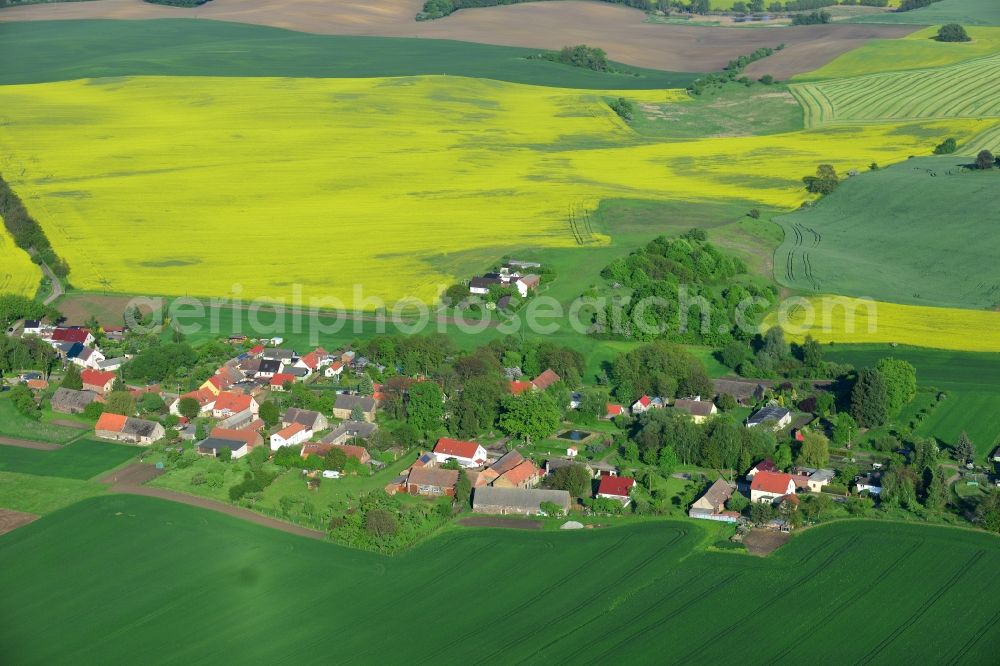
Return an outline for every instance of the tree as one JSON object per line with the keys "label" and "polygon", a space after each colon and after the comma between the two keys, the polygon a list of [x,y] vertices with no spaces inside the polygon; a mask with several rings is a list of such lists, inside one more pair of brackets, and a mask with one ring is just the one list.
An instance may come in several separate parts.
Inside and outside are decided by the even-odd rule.
{"label": "tree", "polygon": [[139,404],[142,412],[149,414],[159,413],[164,408],[165,404],[162,398],[158,393],[148,392],[143,394]]}
{"label": "tree", "polygon": [[609,105],[614,112],[626,122],[631,122],[634,116],[634,106],[630,101],[623,97],[619,97]]}
{"label": "tree", "polygon": [[268,428],[272,428],[280,422],[280,411],[278,405],[270,399],[260,404],[259,415],[260,418]]}
{"label": "tree", "polygon": [[938,42],[969,42],[971,39],[962,25],[954,23],[941,26],[935,38]]}
{"label": "tree", "polygon": [[912,463],[914,468],[919,471],[929,468],[933,468],[936,465],[939,451],[936,441],[930,438],[917,438],[913,444],[913,450]]}
{"label": "tree", "polygon": [[949,137],[937,146],[935,148],[933,152],[939,155],[954,153],[957,149],[957,142],[955,138]]}
{"label": "tree", "polygon": [[916,394],[917,386],[916,370],[914,366],[905,360],[900,360],[889,357],[879,360],[875,367],[878,372],[885,378],[888,401],[889,417],[895,417],[905,405],[912,401]]}
{"label": "tree", "polygon": [[220,461],[229,463],[232,459],[232,451],[229,447],[225,447],[218,450],[216,456]]}
{"label": "tree", "polygon": [[439,385],[431,380],[413,384],[409,390],[406,409],[408,421],[420,431],[426,433],[435,431],[440,427],[443,414],[443,396]]}
{"label": "tree", "polygon": [[858,425],[854,418],[848,413],[842,412],[835,417],[834,424],[832,432],[833,440],[837,445],[846,445],[850,446],[858,431]]}
{"label": "tree", "polygon": [[858,425],[865,428],[875,427],[885,424],[889,418],[889,401],[888,388],[884,377],[878,370],[871,368],[865,368],[860,373],[851,394],[851,413]]}
{"label": "tree", "polygon": [[365,413],[363,409],[360,405],[355,405],[350,412],[350,420],[357,421],[361,421],[365,420]]}
{"label": "tree", "polygon": [[750,357],[750,350],[745,342],[735,340],[726,344],[718,353],[718,357],[721,362],[728,367],[735,370]]}
{"label": "tree", "polygon": [[374,394],[374,384],[370,376],[366,374],[361,377],[357,388],[359,395],[370,396]]}
{"label": "tree", "polygon": [[939,514],[945,510],[948,500],[948,489],[945,480],[945,471],[939,466],[933,469],[933,475],[928,487],[925,505],[928,510]]}
{"label": "tree", "polygon": [[345,452],[342,448],[334,446],[326,453],[323,459],[323,469],[327,470],[340,471],[344,470],[347,463],[348,458]]}
{"label": "tree", "polygon": [[665,476],[670,476],[674,471],[678,464],[678,459],[674,449],[668,445],[662,448],[659,453],[658,463],[658,467],[661,473]]}
{"label": "tree", "polygon": [[31,419],[38,420],[41,415],[39,407],[31,390],[24,384],[16,384],[10,391],[10,399],[13,404],[19,413]]}
{"label": "tree", "polygon": [[547,393],[530,391],[517,396],[509,396],[502,401],[503,411],[499,418],[499,427],[508,434],[528,441],[542,439],[551,435],[558,429],[561,419],[561,410]]}
{"label": "tree", "polygon": [[914,470],[910,467],[895,464],[883,477],[880,499],[888,505],[911,509],[917,507],[916,490],[917,479]]}
{"label": "tree", "polygon": [[986,498],[981,500],[976,509],[976,516],[983,528],[993,532],[1000,532],[1000,489],[993,488]]}
{"label": "tree", "polygon": [[807,335],[801,347],[802,361],[805,366],[811,368],[817,368],[821,366],[823,361],[823,351],[820,343],[809,335]]}
{"label": "tree", "polygon": [[558,468],[551,476],[546,478],[546,485],[552,489],[565,490],[572,496],[578,498],[583,498],[591,496],[592,482],[590,474],[583,465],[574,464]]}
{"label": "tree", "polygon": [[632,464],[637,464],[639,461],[639,449],[637,444],[633,441],[626,442],[624,449],[624,457],[626,461]]}
{"label": "tree", "polygon": [[960,436],[958,441],[954,449],[954,454],[955,458],[961,465],[972,461],[975,456],[975,447],[965,431],[963,431]]}
{"label": "tree", "polygon": [[803,431],[803,440],[799,452],[799,463],[811,467],[825,467],[829,462],[829,443],[825,435],[819,432],[807,431]]}
{"label": "tree", "polygon": [[[191,397],[181,397],[178,403],[178,412],[189,420],[192,420],[198,417],[200,413],[200,405],[198,401]],[[263,412],[263,407],[260,411]]]}
{"label": "tree", "polygon": [[83,386],[82,380],[79,369],[76,364],[71,363],[68,368],[65,376],[61,384],[62,388],[77,390],[82,390]]}
{"label": "tree", "polygon": [[822,164],[817,167],[816,176],[807,176],[803,180],[809,192],[820,194],[829,194],[833,192],[839,184],[839,178],[833,166],[829,164]]}
{"label": "tree", "polygon": [[86,406],[83,411],[83,416],[88,419],[96,421],[104,411],[104,404],[96,401],[94,401]]}
{"label": "tree", "polygon": [[786,443],[782,443],[777,448],[773,460],[778,469],[784,470],[790,467],[792,463],[792,454],[790,446]]}
{"label": "tree", "polygon": [[984,170],[992,169],[996,160],[993,154],[988,150],[983,149],[977,155],[975,164],[977,169]]}
{"label": "tree", "polygon": [[546,516],[555,517],[561,516],[563,512],[563,508],[559,505],[553,502],[546,501],[540,503],[539,508]]}
{"label": "tree", "polygon": [[105,405],[105,412],[127,416],[132,416],[136,411],[136,403],[134,397],[126,391],[112,391],[108,396]]}
{"label": "tree", "polygon": [[729,510],[741,513],[749,506],[749,502],[748,498],[738,491],[734,491],[726,503],[726,506]]}
{"label": "tree", "polygon": [[459,473],[455,490],[455,496],[456,502],[466,506],[469,504],[471,496],[471,483],[464,469],[459,471]]}
{"label": "tree", "polygon": [[723,412],[727,412],[737,408],[738,404],[735,398],[731,394],[723,393],[718,396],[716,403],[718,408]]}
{"label": "tree", "polygon": [[397,524],[395,516],[385,509],[370,509],[365,513],[364,524],[364,528],[367,533],[374,538],[379,539],[394,536],[397,531]]}

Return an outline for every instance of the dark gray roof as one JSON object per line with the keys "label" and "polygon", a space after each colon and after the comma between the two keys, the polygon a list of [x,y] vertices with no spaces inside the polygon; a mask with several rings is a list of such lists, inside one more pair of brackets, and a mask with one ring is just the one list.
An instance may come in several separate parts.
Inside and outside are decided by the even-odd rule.
{"label": "dark gray roof", "polygon": [[297,377],[303,377],[307,376],[310,372],[307,368],[295,367],[288,367],[283,370],[283,372],[291,375]]}
{"label": "dark gray roof", "polygon": [[504,455],[493,464],[490,468],[501,475],[512,469],[525,460],[524,459],[523,455],[515,449],[514,449]]}
{"label": "dark gray roof", "polygon": [[53,408],[58,410],[59,407],[66,408],[70,408],[83,409],[97,398],[97,394],[91,391],[76,390],[64,388],[59,388],[53,395],[51,401]]}
{"label": "dark gray roof", "polygon": [[263,373],[278,373],[281,368],[281,362],[277,360],[262,360],[260,363],[258,372]]}
{"label": "dark gray roof", "polygon": [[763,408],[754,414],[748,419],[748,423],[753,424],[760,424],[770,420],[779,421],[791,412],[787,409],[774,405],[770,405]]}
{"label": "dark gray roof", "polygon": [[121,432],[127,434],[143,437],[149,437],[153,435],[155,429],[158,424],[155,422],[143,419],[128,417]]}
{"label": "dark gray roof", "polygon": [[199,450],[207,452],[215,450],[228,449],[232,451],[236,451],[248,445],[245,441],[214,437],[209,437],[198,444]]}
{"label": "dark gray roof", "polygon": [[471,279],[470,283],[470,287],[488,289],[490,286],[503,284],[501,280],[482,277],[476,277]]}
{"label": "dark gray roof", "polygon": [[282,419],[286,423],[300,423],[311,429],[315,429],[314,427],[318,419],[322,417],[321,413],[315,411],[289,407]]}
{"label": "dark gray roof", "polygon": [[713,401],[703,400],[676,399],[673,408],[685,411],[695,416],[711,416],[714,405]]}
{"label": "dark gray roof", "polygon": [[564,490],[501,488],[490,486],[475,488],[473,502],[474,508],[488,510],[509,507],[518,508],[525,511],[538,511],[541,502],[552,502],[568,510],[570,503],[570,494]]}
{"label": "dark gray roof", "polygon": [[336,409],[352,410],[356,406],[360,406],[363,411],[368,412],[374,410],[376,404],[374,398],[370,396],[343,394],[339,394],[336,399],[334,407]]}
{"label": "dark gray roof", "polygon": [[294,351],[286,349],[265,349],[262,353],[262,358],[265,359],[287,361],[295,357]]}
{"label": "dark gray roof", "polygon": [[726,501],[732,496],[733,488],[727,482],[720,478],[713,483],[703,496],[710,504],[718,510],[722,509]]}

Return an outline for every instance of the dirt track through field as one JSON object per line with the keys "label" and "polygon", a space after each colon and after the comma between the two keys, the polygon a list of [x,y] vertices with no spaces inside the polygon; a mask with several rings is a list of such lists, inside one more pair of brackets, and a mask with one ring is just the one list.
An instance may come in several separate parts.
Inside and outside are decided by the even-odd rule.
{"label": "dirt track through field", "polygon": [[603,48],[611,58],[631,65],[671,71],[707,72],[721,69],[729,60],[762,47],[786,43],[786,50],[749,67],[746,74],[756,76],[769,73],[780,79],[820,67],[838,55],[858,47],[872,39],[902,37],[920,26],[851,24],[764,28],[730,28],[685,26],[645,23],[644,12],[608,3],[565,0],[463,10],[438,21],[415,22],[414,17],[423,4],[422,0],[337,0],[215,0],[196,8],[188,9],[151,4],[138,0],[94,0],[86,2],[50,3],[0,9],[0,21],[72,19],[98,19],[201,18],[256,24],[322,34],[367,35],[447,39],[502,45],[552,49],[583,43]]}
{"label": "dirt track through field", "polygon": [[53,451],[62,448],[60,445],[42,442],[5,437],[0,437],[0,445],[47,451]]}
{"label": "dirt track through field", "polygon": [[327,537],[323,532],[309,529],[264,516],[255,512],[221,502],[160,488],[153,488],[142,485],[160,475],[162,471],[149,464],[143,463],[135,463],[120,470],[111,473],[102,478],[101,482],[110,485],[109,490],[114,493],[129,494],[156,498],[214,511],[287,533],[323,541]]}
{"label": "dirt track through field", "polygon": [[36,515],[7,509],[0,508],[0,536],[8,533],[20,527],[29,524],[40,517]]}

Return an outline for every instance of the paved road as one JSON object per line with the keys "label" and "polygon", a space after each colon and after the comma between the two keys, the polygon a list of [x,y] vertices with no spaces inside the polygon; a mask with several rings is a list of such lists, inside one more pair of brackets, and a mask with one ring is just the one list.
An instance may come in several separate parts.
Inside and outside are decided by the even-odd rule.
{"label": "paved road", "polygon": [[166,489],[149,487],[141,485],[163,473],[152,465],[144,463],[135,463],[120,470],[113,472],[101,479],[101,483],[110,484],[110,492],[158,498],[178,503],[214,511],[288,533],[318,540],[323,540],[327,537],[323,532],[306,528],[265,516],[250,510],[213,500]]}

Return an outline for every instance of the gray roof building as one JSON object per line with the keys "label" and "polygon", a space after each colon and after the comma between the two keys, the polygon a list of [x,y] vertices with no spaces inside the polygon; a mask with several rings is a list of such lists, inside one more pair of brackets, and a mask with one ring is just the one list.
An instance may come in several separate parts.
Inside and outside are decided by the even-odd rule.
{"label": "gray roof building", "polygon": [[508,488],[485,486],[474,489],[473,506],[473,511],[478,513],[528,515],[538,515],[542,513],[540,506],[542,503],[549,502],[556,504],[566,513],[569,509],[572,502],[568,491],[562,490]]}
{"label": "gray roof building", "polygon": [[334,410],[353,410],[356,405],[366,412],[374,411],[376,404],[374,397],[368,396],[345,394],[338,394],[334,406]]}
{"label": "gray roof building", "polygon": [[59,388],[53,395],[51,401],[52,410],[60,413],[75,414],[82,413],[87,406],[97,398],[97,394],[92,391],[76,390],[64,388]]}

